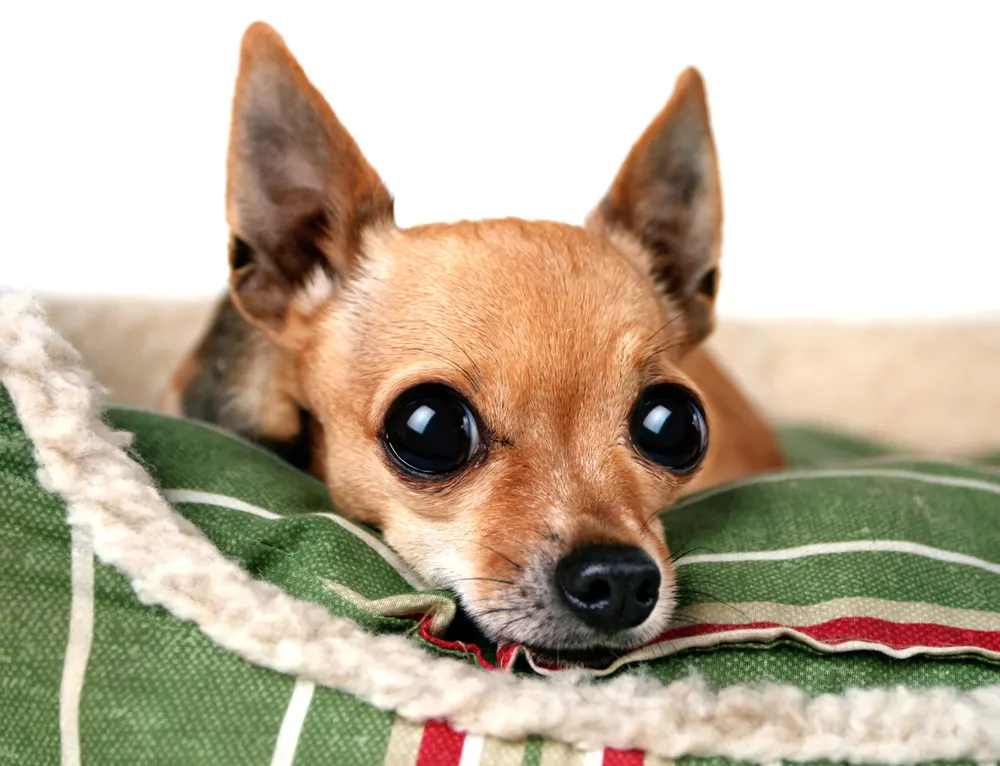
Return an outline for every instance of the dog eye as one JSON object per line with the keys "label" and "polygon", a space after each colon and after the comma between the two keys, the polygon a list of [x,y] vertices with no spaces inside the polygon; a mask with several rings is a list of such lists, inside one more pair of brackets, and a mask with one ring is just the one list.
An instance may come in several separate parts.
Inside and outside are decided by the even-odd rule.
{"label": "dog eye", "polygon": [[481,442],[476,420],[469,406],[457,392],[446,386],[438,384],[424,384],[404,392],[391,406],[384,427],[384,440],[391,455],[405,470],[421,475],[444,475],[458,470],[479,450]]}
{"label": "dog eye", "polygon": [[691,471],[699,465],[705,453],[708,442],[708,431],[705,416],[700,404],[691,392],[681,386],[670,384],[659,384],[646,389],[635,406],[630,423],[630,434],[633,445],[643,456],[675,473],[683,474]]}

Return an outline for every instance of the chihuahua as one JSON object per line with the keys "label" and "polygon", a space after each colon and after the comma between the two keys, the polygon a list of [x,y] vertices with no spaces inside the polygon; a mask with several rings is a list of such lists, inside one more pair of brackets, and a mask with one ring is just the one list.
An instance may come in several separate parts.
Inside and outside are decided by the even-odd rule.
{"label": "chihuahua", "polygon": [[393,197],[274,29],[257,22],[243,36],[233,109],[227,171],[230,282],[206,334],[174,376],[165,407],[231,429],[323,479],[341,512],[382,530],[386,540],[427,582],[456,592],[467,615],[489,639],[544,650],[632,649],[666,630],[677,602],[676,580],[659,514],[682,494],[784,464],[775,436],[745,397],[701,345],[712,329],[719,279],[722,209],[716,154],[702,79],[694,68],[681,73],[671,99],[629,152],[616,178],[583,227],[551,222],[501,219],[400,228],[394,224]]}

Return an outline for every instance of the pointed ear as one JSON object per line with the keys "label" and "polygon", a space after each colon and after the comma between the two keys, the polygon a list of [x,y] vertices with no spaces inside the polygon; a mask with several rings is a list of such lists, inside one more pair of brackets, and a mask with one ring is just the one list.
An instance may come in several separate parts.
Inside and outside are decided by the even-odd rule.
{"label": "pointed ear", "polygon": [[689,339],[694,343],[708,335],[714,323],[714,306],[719,277],[718,265],[721,246],[722,206],[716,154],[702,78],[692,67],[681,74],[669,101],[631,150],[607,194],[590,218],[589,224],[608,234],[625,230],[641,243],[648,257],[653,278],[669,296],[678,302],[687,315]]}
{"label": "pointed ear", "polygon": [[294,346],[303,326],[302,316],[331,294],[338,281],[354,266],[359,255],[361,234],[367,226],[393,224],[393,200],[382,182],[275,31],[261,22],[250,26],[243,37],[230,134],[227,187],[227,216],[232,235],[230,257],[230,291],[234,302],[246,319],[280,345]]}

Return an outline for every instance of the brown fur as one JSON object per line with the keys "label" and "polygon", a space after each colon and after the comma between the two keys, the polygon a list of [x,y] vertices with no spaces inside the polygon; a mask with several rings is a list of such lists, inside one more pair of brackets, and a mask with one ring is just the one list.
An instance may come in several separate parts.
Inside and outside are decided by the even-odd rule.
{"label": "brown fur", "polygon": [[[175,381],[182,412],[218,423],[280,450],[325,479],[340,509],[383,530],[388,542],[428,581],[457,590],[468,612],[490,637],[555,648],[638,644],[664,629],[675,604],[674,577],[658,513],[684,492],[783,464],[773,435],[733,383],[698,345],[711,330],[721,235],[721,194],[703,87],[694,69],[683,73],[673,98],[633,148],[608,194],[584,227],[509,219],[397,228],[390,194],[272,29],[258,23],[244,36],[229,158],[228,217],[233,234],[231,296],[222,302],[213,326]],[[654,559],[662,575],[658,606],[646,623],[621,635],[600,636],[576,623],[552,592],[554,562],[582,544],[638,545]],[[484,425],[483,448],[466,468],[444,481],[417,479],[400,471],[381,446],[382,422],[395,397],[414,384],[442,382],[464,395]],[[674,381],[701,393],[711,429],[711,444],[701,470],[679,476],[643,460],[629,442],[628,415],[644,387]]]}

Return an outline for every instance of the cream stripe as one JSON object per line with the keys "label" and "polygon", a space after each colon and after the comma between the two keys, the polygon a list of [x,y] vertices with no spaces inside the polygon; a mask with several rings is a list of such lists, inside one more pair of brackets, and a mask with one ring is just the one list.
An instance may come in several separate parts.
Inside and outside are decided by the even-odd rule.
{"label": "cream stripe", "polygon": [[[655,651],[641,650],[627,660],[632,662],[653,659],[687,649],[717,646],[723,638],[725,643],[762,642],[766,643],[785,637],[792,637],[796,641],[825,654],[836,654],[860,651],[873,651],[897,659],[906,659],[916,656],[938,656],[943,657],[972,654],[993,660],[1000,659],[1000,652],[967,646],[956,646],[936,647],[916,646],[894,649],[874,641],[855,640],[836,644],[829,644],[794,629],[782,628],[740,629],[719,634],[696,636],[669,642],[668,650]],[[617,667],[625,664],[618,660]],[[611,670],[601,672],[605,674]]]}
{"label": "cream stripe", "polygon": [[1000,612],[992,612],[948,607],[926,602],[906,602],[864,597],[849,597],[836,599],[809,605],[792,605],[768,602],[745,602],[729,604],[715,603],[701,603],[679,610],[678,615],[705,623],[741,625],[756,622],[773,622],[783,625],[810,625],[845,617],[868,617],[904,623],[932,623],[965,630],[1000,631]]}
{"label": "cream stripe", "polygon": [[235,498],[218,494],[186,489],[167,489],[162,491],[164,497],[173,504],[189,503],[210,505],[235,510],[269,520],[274,520],[283,518],[278,514],[250,504]]}
{"label": "cream stripe", "polygon": [[[401,558],[370,533],[342,517],[331,513],[320,512],[300,515],[318,516],[332,521],[364,542],[377,553],[412,587],[418,590],[424,590],[428,587],[411,568],[403,562]],[[172,504],[186,503],[212,505],[246,513],[270,520],[288,518],[229,496],[213,493],[183,489],[165,489],[161,494]]]}
{"label": "cream stripe", "polygon": [[467,735],[464,740],[460,759],[459,766],[479,766],[483,754],[484,744],[484,738],[480,736]]}
{"label": "cream stripe", "polygon": [[396,717],[392,726],[383,762],[384,766],[410,766],[416,763],[424,730],[424,725],[412,723],[400,717]]}
{"label": "cream stripe", "polygon": [[315,689],[315,684],[298,678],[294,685],[286,711],[281,724],[270,766],[292,766],[301,735]]}
{"label": "cream stripe", "polygon": [[673,506],[669,511],[673,511],[711,497],[733,491],[744,487],[787,482],[791,481],[834,478],[860,478],[864,477],[896,479],[914,481],[935,485],[966,488],[1000,495],[1000,484],[987,481],[963,477],[950,477],[899,469],[855,468],[857,469],[825,469],[790,471],[759,475],[724,484],[692,495]]}
{"label": "cream stripe", "polygon": [[583,758],[582,766],[603,766],[604,758],[604,748],[596,750],[588,751]]}
{"label": "cream stripe", "polygon": [[964,565],[984,570],[993,574],[1000,574],[1000,564],[989,562],[979,558],[906,541],[880,540],[821,543],[776,550],[691,555],[682,557],[674,563],[677,567],[695,564],[712,563],[737,563],[759,561],[784,561],[823,555],[851,553],[892,552],[909,554],[940,561]]}
{"label": "cream stripe", "polygon": [[94,560],[91,530],[74,524],[71,529],[71,597],[68,636],[59,697],[59,708],[61,759],[62,766],[79,766],[81,759],[79,723],[79,710],[83,686],[93,638],[94,612]]}
{"label": "cream stripe", "polygon": [[956,459],[955,457],[945,454],[927,454],[897,453],[865,458],[850,462],[857,467],[863,467],[871,465],[901,465],[918,466],[922,465],[943,464],[959,470],[984,474],[988,476],[1000,476],[1000,469],[996,465],[975,463]]}
{"label": "cream stripe", "polygon": [[539,762],[539,766],[582,766],[584,755],[581,751],[561,742],[545,740],[542,745],[542,749]]}
{"label": "cream stripe", "polygon": [[522,766],[526,747],[526,741],[509,741],[491,737],[486,737],[483,752],[480,762],[480,766]]}

